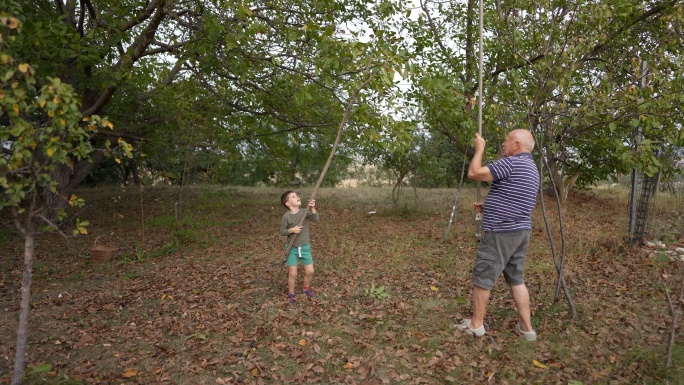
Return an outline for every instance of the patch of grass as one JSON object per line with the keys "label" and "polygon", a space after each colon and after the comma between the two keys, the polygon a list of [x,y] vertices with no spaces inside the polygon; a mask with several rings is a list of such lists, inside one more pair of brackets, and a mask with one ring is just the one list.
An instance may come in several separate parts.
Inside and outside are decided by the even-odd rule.
{"label": "patch of grass", "polygon": [[684,348],[680,344],[673,352],[673,358],[678,365],[668,368],[665,365],[665,359],[664,352],[657,352],[650,350],[644,350],[637,348],[631,349],[626,353],[623,365],[627,368],[631,368],[636,371],[642,371],[639,375],[642,379],[644,384],[661,384],[665,383],[680,384],[684,384],[684,370],[682,367],[682,362]]}
{"label": "patch of grass", "polygon": [[147,225],[151,227],[170,228],[176,227],[179,221],[171,214],[165,214],[163,215],[151,217],[146,220]]}
{"label": "patch of grass", "polygon": [[45,384],[50,385],[83,385],[84,383],[73,379],[68,376],[64,375],[58,375],[36,374],[28,374],[25,378],[23,383],[29,385]]}
{"label": "patch of grass", "polygon": [[62,279],[66,282],[80,282],[84,280],[85,276],[83,272],[76,272],[72,274],[63,278]]}
{"label": "patch of grass", "polygon": [[16,236],[10,227],[0,227],[0,245],[7,245],[14,240]]}
{"label": "patch of grass", "polygon": [[141,275],[138,273],[129,273],[122,276],[122,280],[132,280],[140,277]]}

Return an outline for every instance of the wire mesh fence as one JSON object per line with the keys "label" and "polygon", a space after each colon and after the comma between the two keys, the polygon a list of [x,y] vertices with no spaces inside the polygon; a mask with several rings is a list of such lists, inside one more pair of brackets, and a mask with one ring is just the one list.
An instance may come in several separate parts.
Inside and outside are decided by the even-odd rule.
{"label": "wire mesh fence", "polygon": [[630,194],[630,241],[634,243],[641,243],[652,240],[657,240],[669,244],[676,243],[684,238],[684,176],[680,175],[668,180],[663,180],[657,176],[651,177],[641,174],[636,176],[636,183],[631,184],[633,189]]}

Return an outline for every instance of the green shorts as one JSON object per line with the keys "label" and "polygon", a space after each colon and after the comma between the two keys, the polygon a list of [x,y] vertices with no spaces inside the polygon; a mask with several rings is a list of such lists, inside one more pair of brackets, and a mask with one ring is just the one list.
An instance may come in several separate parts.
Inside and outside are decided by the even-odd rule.
{"label": "green shorts", "polygon": [[[306,244],[300,247],[292,247],[286,261],[286,266],[297,266],[300,259],[303,265],[312,265],[313,261],[310,249],[310,244]],[[287,245],[286,248],[287,251]]]}

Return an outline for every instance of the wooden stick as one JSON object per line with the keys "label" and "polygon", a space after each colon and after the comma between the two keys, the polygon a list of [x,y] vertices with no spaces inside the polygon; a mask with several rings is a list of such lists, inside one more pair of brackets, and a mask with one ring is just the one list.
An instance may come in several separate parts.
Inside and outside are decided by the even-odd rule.
{"label": "wooden stick", "polygon": [[[336,151],[338,147],[343,129],[347,122],[357,98],[363,88],[367,85],[377,76],[378,72],[370,74],[369,78],[364,81],[354,93],[347,104],[343,118],[339,125],[336,138],[332,149],[328,159],[311,195],[310,200],[314,200],[320,186],[331,164]],[[296,232],[292,238],[287,248],[283,262],[285,262],[298,235]],[[297,226],[301,226],[306,219],[310,210],[308,205],[305,213]]]}

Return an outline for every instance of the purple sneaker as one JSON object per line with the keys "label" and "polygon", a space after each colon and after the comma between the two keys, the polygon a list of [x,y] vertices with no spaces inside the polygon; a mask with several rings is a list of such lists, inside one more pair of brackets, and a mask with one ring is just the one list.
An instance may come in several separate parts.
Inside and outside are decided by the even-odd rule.
{"label": "purple sneaker", "polygon": [[316,300],[318,299],[318,295],[310,288],[308,290],[304,290],[303,292],[309,300]]}

